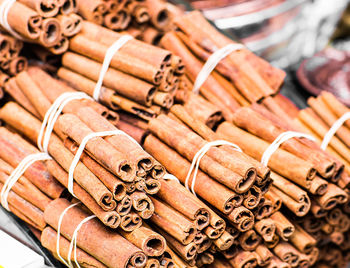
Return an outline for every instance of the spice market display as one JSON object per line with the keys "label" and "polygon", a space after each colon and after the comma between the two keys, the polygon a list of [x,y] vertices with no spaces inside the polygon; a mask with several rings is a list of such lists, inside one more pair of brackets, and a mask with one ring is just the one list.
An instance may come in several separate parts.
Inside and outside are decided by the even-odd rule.
{"label": "spice market display", "polygon": [[[63,265],[69,267],[168,267],[232,267],[237,268],[260,267],[345,267],[350,261],[350,123],[350,110],[333,95],[326,91],[307,100],[308,108],[300,109],[279,92],[287,74],[255,54],[242,44],[230,39],[209,23],[199,11],[186,12],[163,0],[126,1],[106,0],[24,0],[12,1],[1,0],[0,4],[1,16],[0,51],[0,190],[1,206],[29,226],[44,248]],[[48,55],[58,59],[53,65],[45,61]]]}

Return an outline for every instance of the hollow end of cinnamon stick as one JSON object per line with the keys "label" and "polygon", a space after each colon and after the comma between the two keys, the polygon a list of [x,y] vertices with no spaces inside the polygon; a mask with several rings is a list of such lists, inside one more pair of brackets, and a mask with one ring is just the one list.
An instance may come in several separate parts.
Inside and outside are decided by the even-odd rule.
{"label": "hollow end of cinnamon stick", "polygon": [[58,20],[54,18],[49,18],[43,20],[41,33],[39,39],[41,44],[46,47],[51,47],[58,43],[60,39],[61,35],[61,28],[60,24]]}

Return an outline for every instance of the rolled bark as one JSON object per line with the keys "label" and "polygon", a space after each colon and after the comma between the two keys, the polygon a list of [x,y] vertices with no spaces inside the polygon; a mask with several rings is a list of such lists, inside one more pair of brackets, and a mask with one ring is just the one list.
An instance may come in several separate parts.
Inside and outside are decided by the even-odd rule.
{"label": "rolled bark", "polygon": [[316,243],[315,239],[312,237],[306,232],[298,225],[295,225],[295,230],[291,237],[290,235],[289,241],[297,248],[297,249],[303,253],[308,254],[311,252]]}
{"label": "rolled bark", "polygon": [[[115,91],[109,88],[103,87],[100,93],[99,98],[100,102],[112,109],[117,110],[121,109],[128,112],[133,114],[147,121],[151,118],[155,116],[155,112],[148,108],[124,97],[117,95]],[[65,68],[60,68],[57,72],[58,76],[66,81],[77,90],[82,91],[93,97],[95,87],[95,82],[77,73],[71,71]]]}
{"label": "rolled bark", "polygon": [[165,29],[170,23],[171,22],[169,13],[166,6],[166,3],[162,1],[150,0],[145,0],[145,4],[148,9],[151,21],[153,25],[159,29]]}
{"label": "rolled bark", "polygon": [[[0,118],[29,138],[31,141],[36,142],[38,137],[41,123],[16,104],[9,102],[0,111]],[[111,193],[102,183],[86,166],[79,162],[74,172],[74,176],[76,180],[96,201],[100,206],[107,210],[114,205],[111,203],[112,197]],[[73,155],[64,146],[57,136],[53,134],[51,137],[48,149],[51,156],[67,171],[69,171],[70,165],[73,159]]]}
{"label": "rolled bark", "polygon": [[[18,135],[10,132],[5,127],[0,127],[0,141],[1,147],[0,154],[0,158],[9,164],[14,168],[18,166],[22,159],[31,154],[40,152],[38,150]],[[24,176],[29,180],[39,189],[43,192],[50,197],[54,199],[59,197],[63,193],[64,189],[57,181],[53,179],[52,175],[48,171],[43,162],[37,161],[28,167],[24,173]]]}
{"label": "rolled bark", "polygon": [[[124,183],[99,164],[93,159],[87,155],[88,154],[83,153],[80,159],[84,165],[92,171],[103,183],[113,194],[113,198],[117,201],[121,200],[125,197],[126,193],[126,187]],[[66,139],[64,142],[65,147],[69,149],[73,154],[76,154],[78,147],[72,140]]]}
{"label": "rolled bark", "polygon": [[[143,60],[161,69],[170,64],[172,54],[170,52],[164,49],[150,45],[144,42],[134,39],[126,43],[119,51],[124,51],[131,56],[138,57]],[[118,38],[120,38],[121,34],[90,22],[84,21],[82,27],[81,35],[82,34],[92,40],[100,42],[108,46],[112,45]]]}
{"label": "rolled bark", "polygon": [[191,220],[195,222],[197,230],[202,230],[209,225],[209,219],[211,215],[207,209],[202,205],[200,201],[196,198],[186,189],[175,181],[169,181],[161,180],[161,186],[160,191],[156,194],[159,198],[184,215]]}
{"label": "rolled bark", "polygon": [[[161,115],[156,118],[149,121],[149,128],[152,132],[169,145],[177,150],[180,154],[185,156],[189,161],[193,161],[195,154],[207,143],[197,135],[189,130],[184,126],[164,115]],[[240,172],[243,176],[237,173],[240,169],[232,161],[226,164],[230,166],[230,170],[214,160],[208,155],[204,155],[201,160],[199,165],[201,169],[217,180],[231,189],[238,193],[246,192],[251,186],[254,183],[256,174],[254,169],[248,163],[248,170],[244,169]],[[169,133],[173,134],[170,138]]]}
{"label": "rolled bark", "polygon": [[[170,32],[165,34],[161,41],[161,45],[166,48],[174,52],[178,56],[182,58],[187,69],[189,76],[193,82],[200,71],[202,67],[202,63],[195,57],[191,53],[176,35],[174,32]],[[240,106],[235,99],[214,79],[211,74],[201,88],[201,92],[205,97],[206,95],[204,88],[209,91],[209,94],[215,94],[219,101],[214,103],[219,107],[224,105],[227,109],[228,108],[231,112]],[[227,120],[232,118],[226,117]]]}
{"label": "rolled bark", "polygon": [[201,96],[193,94],[194,93],[187,91],[189,92],[186,101],[183,106],[187,112],[193,116],[195,118],[199,120],[209,127],[213,128],[222,120],[223,116],[223,114],[221,110],[217,107],[205,99]]}
{"label": "rolled bark", "polygon": [[183,244],[186,245],[190,244],[194,239],[196,233],[194,224],[186,218],[181,214],[177,212],[167,205],[154,198],[151,197],[151,199],[154,204],[155,210],[155,214],[149,219],[160,228],[167,232],[172,234],[175,238]]}
{"label": "rolled bark", "polygon": [[[315,132],[321,138],[323,138],[326,134],[328,132],[329,128],[320,118],[313,113],[313,110],[310,110],[310,108],[306,108],[306,109],[300,111],[298,115],[298,118],[305,124]],[[347,160],[349,161],[350,160],[349,155],[350,152],[349,147],[344,144],[337,136],[333,136],[329,144],[335,150],[343,157]]]}
{"label": "rolled bark", "polygon": [[244,198],[243,203],[244,206],[249,209],[253,209],[257,207],[258,206],[262,196],[261,189],[256,186],[253,185],[248,191],[248,192],[244,194]]}
{"label": "rolled bark", "polygon": [[[277,173],[289,179],[303,187],[308,188],[310,184],[316,173],[313,165],[281,149],[277,149],[270,159],[268,166]],[[228,140],[238,145],[246,153],[252,157],[256,159],[260,160],[264,151],[268,148],[269,144],[253,135],[250,134],[236,127],[232,124],[227,122],[223,122],[218,128],[217,133]],[[284,163],[288,163],[289,168],[287,170]]]}
{"label": "rolled bark", "polygon": [[[112,210],[116,208],[116,203],[113,199],[109,208],[110,211],[105,211],[85,190],[76,183],[73,183],[73,190],[75,194],[84,205],[101,220],[102,223],[112,228],[116,229],[120,224],[121,220],[120,216],[117,212]],[[51,174],[60,182],[67,187],[68,185],[68,174],[54,161],[47,161],[46,164]]]}
{"label": "rolled bark", "polygon": [[[47,205],[50,203],[51,199],[49,198],[38,189],[29,181],[24,177],[20,177],[20,179],[15,183],[11,189],[11,191],[12,191],[25,200],[35,206],[42,211],[44,211]],[[8,179],[8,178],[11,173],[4,172],[1,170],[0,173],[0,182],[4,185]],[[5,163],[0,159],[1,169]],[[10,167],[11,172],[13,171],[12,167]]]}
{"label": "rolled bark", "polygon": [[271,262],[273,255],[269,249],[265,246],[261,244],[260,246],[259,244],[255,251],[257,255],[258,263],[259,266],[267,266]]}
{"label": "rolled bark", "polygon": [[282,205],[282,199],[274,192],[270,190],[269,191],[265,193],[264,197],[269,200],[273,203],[273,208],[274,212],[279,211]]}
{"label": "rolled bark", "polygon": [[193,242],[190,243],[186,245],[183,244],[169,234],[169,233],[159,229],[156,230],[166,239],[167,243],[175,252],[179,254],[181,258],[188,262],[192,260],[196,257],[197,251],[197,245]]}
{"label": "rolled bark", "polygon": [[237,255],[237,256],[229,260],[228,260],[231,265],[236,268],[253,267],[257,266],[257,260],[258,262],[257,256],[255,253],[247,251],[243,251],[242,249]]}
{"label": "rolled bark", "polygon": [[276,227],[276,226],[275,222],[271,219],[263,219],[259,221],[256,221],[254,225],[254,229],[261,235],[264,240],[269,242],[273,240],[273,237],[275,233]]}
{"label": "rolled bark", "polygon": [[262,197],[261,201],[257,207],[257,208],[254,209],[254,214],[256,219],[259,220],[270,217],[274,212],[273,205],[273,203],[269,200],[264,197]]}
{"label": "rolled bark", "polygon": [[222,251],[226,250],[232,246],[234,242],[234,238],[226,231],[217,239],[213,241],[215,242],[212,242]]}
{"label": "rolled bark", "polygon": [[230,221],[232,225],[242,232],[248,231],[249,230],[253,228],[254,224],[254,217],[253,213],[249,210],[242,206],[235,208],[227,217]]}
{"label": "rolled bark", "polygon": [[270,268],[290,268],[291,266],[289,264],[282,261],[277,257],[275,256],[273,256],[271,262],[267,267]]}
{"label": "rolled bark", "polygon": [[260,243],[261,242],[261,238],[259,235],[258,236],[254,230],[250,230],[246,232],[241,234],[239,238],[240,245],[243,249],[247,251],[251,251],[255,250]]}
{"label": "rolled bark", "polygon": [[[109,68],[105,76],[104,81],[104,85],[114,90],[120,94],[143,105],[150,106],[156,90],[155,86],[146,82],[135,77],[116,70],[112,68]],[[90,79],[96,81],[98,80],[99,75],[102,64],[88,58],[71,52],[64,53],[62,60],[62,64],[69,69],[89,78]]]}
{"label": "rolled bark", "polygon": [[[58,260],[58,256],[56,256],[57,248],[57,232],[50,227],[46,227],[43,231],[41,235],[41,244],[55,255]],[[79,264],[83,266],[101,268],[108,267],[81,249],[77,247],[76,254],[76,258]],[[62,258],[63,258],[67,261],[68,258],[70,241],[64,237],[60,235],[59,242],[60,247],[59,252]],[[74,262],[74,256],[72,253],[71,257],[71,261]]]}
{"label": "rolled bark", "polygon": [[60,55],[64,53],[68,50],[69,46],[69,42],[68,38],[62,35],[61,35],[59,39],[56,44],[51,47],[48,48],[48,49],[52,54],[56,55]]}
{"label": "rolled bark", "polygon": [[[159,85],[163,76],[163,71],[159,69],[145,61],[121,51],[118,51],[113,57],[111,61],[110,66],[115,69],[139,78],[149,82],[156,85]],[[80,34],[76,36],[70,40],[70,50],[95,60],[102,63],[105,57],[108,48],[109,47],[96,41],[92,40],[85,36]]]}
{"label": "rolled bark", "polygon": [[[106,265],[112,267],[125,267],[128,265],[136,265],[136,267],[143,267],[146,263],[147,258],[139,249],[115,232],[112,232],[107,229],[96,220],[92,219],[84,224],[80,229],[77,238],[77,246]],[[68,239],[71,239],[73,233],[79,223],[89,215],[77,207],[75,207],[68,210],[62,221],[61,228],[61,234]],[[45,211],[44,216],[49,225],[55,229],[57,228],[59,218],[65,208],[67,208],[70,204],[69,202],[63,199],[57,199],[50,204]]]}
{"label": "rolled bark", "polygon": [[328,182],[320,177],[321,176],[316,175],[315,179],[312,182],[309,190],[310,192],[311,193],[317,195],[324,195],[326,193],[328,186]]}
{"label": "rolled bark", "polygon": [[[40,230],[42,230],[45,228],[46,224],[43,213],[39,208],[27,201],[13,191],[10,191],[7,198],[9,206],[10,211],[12,212],[20,218],[34,227]],[[0,192],[4,186],[4,185],[1,181],[0,184]]]}
{"label": "rolled bark", "polygon": [[120,225],[121,229],[127,232],[131,232],[139,228],[142,224],[142,220],[140,216],[134,212],[131,212],[121,217],[121,223]]}
{"label": "rolled bark", "polygon": [[60,23],[58,19],[54,18],[47,18],[42,21],[42,22],[40,34],[39,39],[39,43],[45,47],[51,47],[56,45],[59,41],[62,33]]}
{"label": "rolled bark", "polygon": [[265,241],[265,245],[270,249],[272,249],[278,244],[280,240],[279,236],[275,233],[275,235],[274,235],[272,240],[270,241]]}
{"label": "rolled bark", "polygon": [[[207,126],[200,121],[193,113],[189,113],[183,106],[179,105],[175,105],[171,108],[171,112],[175,114],[177,118],[178,118],[204,139],[208,141],[214,141],[220,139],[218,135]],[[258,176],[256,180],[259,185],[264,183],[268,179],[270,172],[268,168],[264,166],[259,162],[252,158],[244,154],[238,152],[229,146],[224,145],[220,147],[225,151],[225,158],[229,153],[235,157],[235,162],[237,161],[241,165],[247,165],[243,162],[247,162],[254,166],[256,170]],[[217,154],[218,154],[218,150],[216,150],[216,154],[212,153],[212,157],[216,157],[219,162],[223,157],[220,158]],[[223,165],[226,161],[221,160]],[[241,158],[241,162],[237,160]]]}
{"label": "rolled bark", "polygon": [[274,249],[274,253],[284,262],[288,263],[289,264],[293,267],[295,267],[299,265],[300,252],[297,250],[290,244],[286,242],[280,242]]}
{"label": "rolled bark", "polygon": [[149,219],[153,214],[155,210],[155,209],[154,205],[152,201],[145,193],[141,192],[135,192],[130,195],[131,199],[132,197],[133,208],[137,211],[139,212],[140,216],[144,219]]}
{"label": "rolled bark", "polygon": [[97,24],[102,24],[103,19],[102,15],[106,12],[107,8],[105,2],[101,0],[97,1],[91,0],[88,2],[80,0],[79,0],[77,1],[76,2],[78,11],[85,19],[93,22]]}
{"label": "rolled bark", "polygon": [[341,204],[345,203],[348,199],[348,195],[340,188],[334,184],[330,183],[328,185],[328,189],[324,195],[320,196],[315,196],[314,199],[323,209],[328,210],[334,208],[337,204]]}
{"label": "rolled bark", "polygon": [[[60,22],[62,34],[66,37],[71,37],[77,34],[78,34],[81,29],[82,18],[79,15],[75,14],[71,14],[67,15],[61,15],[57,16],[57,18]],[[70,42],[71,44],[71,39]]]}
{"label": "rolled bark", "polygon": [[[326,91],[322,91],[320,97],[334,113],[339,118],[349,111],[349,109],[341,102],[331,93]],[[349,129],[350,125],[349,120],[344,123]]]}
{"label": "rolled bark", "polygon": [[[272,124],[272,122],[263,117],[251,109],[247,107],[243,107],[234,112],[234,122],[238,127],[243,128],[247,130],[251,133],[271,143],[281,134],[287,130],[279,128]],[[281,147],[282,148],[307,161],[310,161],[315,167],[315,168],[323,177],[328,178],[334,175],[336,170],[336,166],[334,162],[323,154],[321,151],[315,150],[311,150],[309,147],[305,146],[296,139],[295,139],[290,139],[282,144]]]}
{"label": "rolled bark", "polygon": [[276,226],[276,230],[277,234],[284,240],[287,241],[294,233],[295,232],[295,228],[291,222],[280,212],[276,212],[270,216],[271,218],[274,222]]}
{"label": "rolled bark", "polygon": [[304,216],[309,212],[311,205],[310,198],[306,195],[304,200],[300,201],[296,201],[296,200],[292,198],[284,192],[273,186],[270,191],[278,195],[289,210],[291,210],[295,215],[300,216]]}
{"label": "rolled bark", "polygon": [[[85,148],[101,163],[112,172],[120,178],[125,181],[130,182],[134,177],[136,173],[136,168],[133,163],[127,160],[125,155],[109,145],[108,142],[103,139],[103,137],[96,137],[89,140],[87,143]],[[84,138],[88,135],[93,133],[93,131],[79,119],[79,118],[72,114],[65,114],[60,116],[57,122],[58,126],[62,132],[71,138],[80,145]]]}
{"label": "rolled bark", "polygon": [[126,232],[120,231],[123,237],[124,237],[129,241],[142,250],[147,256],[158,257],[164,253],[166,245],[166,242],[164,238],[160,235],[153,231],[149,228],[142,226],[141,227],[131,232]]}
{"label": "rolled bark", "polygon": [[[15,75],[23,71],[27,68],[28,62],[27,64],[27,59],[24,57],[19,56],[19,57],[12,58],[9,64],[8,73],[11,75]],[[3,85],[3,79],[6,79],[3,74],[3,77],[0,77],[1,85]]]}
{"label": "rolled bark", "polygon": [[[319,117],[323,119],[323,120],[330,128],[337,120],[337,118],[323,100],[324,99],[318,98],[308,98],[308,103],[313,110],[317,113]],[[350,146],[350,130],[345,126],[341,126],[338,130],[336,134],[336,136],[340,138],[349,148]]]}
{"label": "rolled bark", "polygon": [[[142,169],[146,171],[151,170],[155,165],[155,160],[147,153],[137,144],[124,135],[120,134],[111,136],[105,138],[105,140],[118,150],[122,151],[123,153],[127,155],[129,159],[137,165],[138,170]],[[117,130],[117,128],[107,121],[99,117],[97,113],[90,109],[80,108],[77,114],[83,122],[89,126],[93,131],[106,131]],[[161,178],[165,173],[163,166],[159,166],[157,170],[157,178]]]}
{"label": "rolled bark", "polygon": [[[39,14],[30,8],[19,2],[15,2],[9,10],[7,19],[10,27],[18,33],[25,38],[33,40],[39,37],[40,33],[39,27],[41,26],[42,20]],[[0,3],[1,4],[5,1],[3,0]]]}
{"label": "rolled bark", "polygon": [[[197,177],[197,182],[194,188],[197,194],[198,194],[221,211],[225,213],[230,213],[236,205],[237,205],[242,201],[241,197],[235,194],[224,186],[218,183],[206,175],[202,172],[198,172]],[[150,135],[145,140],[144,145],[145,149],[149,152],[156,158],[165,166],[167,167],[168,171],[175,175],[184,184],[187,172],[191,164],[183,158],[178,154],[156,138]],[[214,192],[220,191],[221,195],[217,196]],[[183,167],[180,171],[179,166]],[[212,189],[213,191],[208,191],[208,189]],[[191,179],[189,183],[191,185]],[[213,190],[215,187],[217,190]]]}
{"label": "rolled bark", "polygon": [[[249,92],[249,90],[261,93],[263,96],[267,96],[277,91],[283,80],[285,74],[274,68],[245,49],[241,49],[232,53],[225,59],[223,61],[229,64],[231,73],[230,77],[240,91],[245,92]],[[198,44],[204,47],[213,54],[218,48],[223,47],[229,44],[236,43],[224,35],[216,30],[204,17],[200,12],[194,11],[182,16],[175,20],[176,25],[189,36]],[[270,74],[274,74],[272,78],[276,78],[276,84],[271,78]],[[270,83],[276,87],[272,89],[269,83]],[[255,70],[255,66],[261,67]],[[247,59],[251,60],[252,62],[248,61]]]}

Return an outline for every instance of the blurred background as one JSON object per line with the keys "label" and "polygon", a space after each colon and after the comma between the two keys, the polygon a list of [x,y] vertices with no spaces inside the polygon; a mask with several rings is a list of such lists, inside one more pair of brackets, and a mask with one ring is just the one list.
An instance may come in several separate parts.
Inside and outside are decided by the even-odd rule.
{"label": "blurred background", "polygon": [[173,0],[185,9],[198,9],[222,31],[242,42],[252,51],[270,62],[275,66],[286,70],[288,74],[282,93],[292,99],[300,108],[304,108],[306,98],[310,95],[316,95],[322,90],[329,90],[350,107],[350,0],[189,0],[185,1]]}
{"label": "blurred background", "polygon": [[205,16],[212,21],[219,29],[228,31],[242,41],[249,49],[273,63],[276,66],[283,68],[288,67],[298,62],[304,57],[309,57],[326,47],[332,37],[337,37],[342,35],[342,31],[348,31],[350,24],[350,10],[348,7],[348,13],[344,14],[343,23],[338,30],[337,25],[349,2],[348,0],[316,0],[312,1],[308,0],[191,0],[190,3],[193,8],[202,10]]}

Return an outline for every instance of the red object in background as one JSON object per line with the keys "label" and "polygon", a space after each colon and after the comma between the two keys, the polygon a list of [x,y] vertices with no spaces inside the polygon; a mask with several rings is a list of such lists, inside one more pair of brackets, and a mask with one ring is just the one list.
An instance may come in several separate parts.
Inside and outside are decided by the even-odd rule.
{"label": "red object in background", "polygon": [[297,77],[301,85],[309,92],[314,95],[318,95],[323,90],[331,92],[346,105],[350,107],[350,52],[335,50],[337,49],[329,48],[316,54],[311,58],[304,60],[297,71]]}

